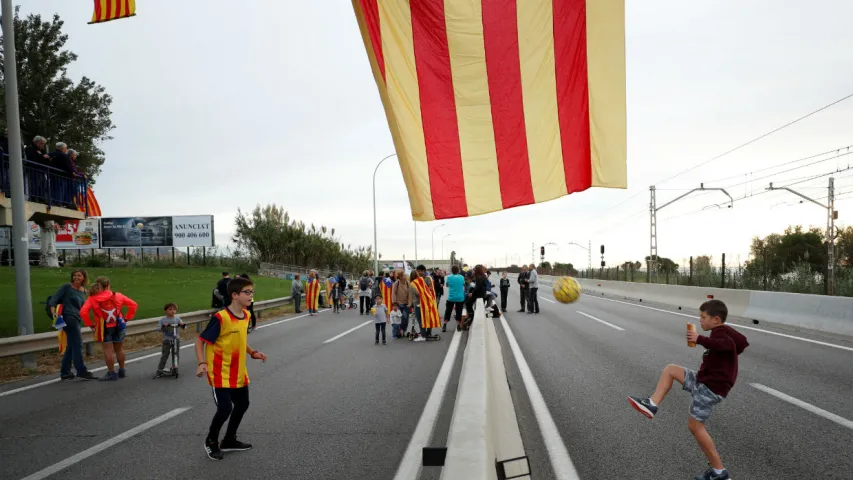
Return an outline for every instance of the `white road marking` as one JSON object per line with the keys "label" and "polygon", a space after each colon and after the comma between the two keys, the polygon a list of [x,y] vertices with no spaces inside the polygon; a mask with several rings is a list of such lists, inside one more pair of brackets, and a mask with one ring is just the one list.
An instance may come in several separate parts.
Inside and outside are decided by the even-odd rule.
{"label": "white road marking", "polygon": [[548,298],[540,296],[539,295],[539,299],[544,300],[548,302],[556,304],[557,302]]}
{"label": "white road marking", "polygon": [[517,364],[532,406],[538,424],[550,458],[555,475],[562,480],[579,480],[579,477],[569,456],[568,452],[546,403],[521,350],[515,337],[506,320],[507,316],[505,314],[500,317],[501,322]]}
{"label": "white road marking", "polygon": [[575,312],[593,320],[603,324],[620,331],[624,331],[624,329],[615,325],[595,317],[586,313],[579,311]]}
{"label": "white road marking", "polygon": [[[766,330],[748,326],[727,322],[728,325],[738,328],[750,330],[791,339],[820,345],[849,351],[853,351],[853,347],[849,347],[810,339]],[[587,294],[583,298],[590,298],[617,303],[676,315],[696,319],[696,316],[643,305],[599,297]]]}
{"label": "white road marking", "polygon": [[170,419],[190,409],[190,407],[184,407],[175,409],[169,412],[118,435],[44,469],[30,475],[21,480],[40,480],[48,477],[107,449],[138,434]]}
{"label": "white road marking", "polygon": [[420,474],[422,455],[422,448],[427,446],[432,435],[435,424],[449,381],[460,344],[462,335],[456,332],[452,337],[450,345],[431,392],[424,407],[420,418],[393,480],[416,480]]}
{"label": "white road marking", "polygon": [[[61,381],[60,377],[48,380],[23,387],[2,392],[0,392],[0,397],[14,394],[56,383]],[[126,364],[134,363],[151,358],[159,357],[162,353],[158,352],[141,356],[126,360]],[[265,324],[257,327],[259,329],[279,324],[307,316],[307,313],[296,317],[280,320],[269,324]],[[90,369],[88,370],[94,373],[107,370],[106,366]],[[193,348],[195,343],[189,343],[180,347],[182,349]],[[329,310],[323,310],[318,313],[324,313]]]}
{"label": "white road marking", "polygon": [[761,384],[755,383],[751,383],[750,385],[775,397],[799,407],[826,419],[853,430],[853,421],[844,418],[815,406],[811,404],[788,395]]}
{"label": "white road marking", "polygon": [[375,322],[371,320],[360,324],[346,331],[327,340],[322,343],[328,344],[364,326]]}

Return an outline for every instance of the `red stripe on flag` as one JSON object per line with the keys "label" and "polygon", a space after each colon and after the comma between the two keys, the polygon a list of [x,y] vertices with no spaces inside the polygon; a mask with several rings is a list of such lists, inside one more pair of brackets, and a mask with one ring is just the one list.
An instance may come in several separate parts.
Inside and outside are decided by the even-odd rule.
{"label": "red stripe on flag", "polygon": [[103,20],[102,14],[101,1],[99,0],[94,0],[95,6],[95,21],[98,22]]}
{"label": "red stripe on flag", "polygon": [[113,17],[113,3],[117,0],[107,0],[106,3],[106,11],[105,20],[111,20]]}
{"label": "red stripe on flag", "polygon": [[213,386],[216,388],[223,388],[222,379],[222,366],[223,360],[222,355],[222,351],[218,349],[214,349],[213,376]]}
{"label": "red stripe on flag", "polygon": [[562,145],[562,153],[566,180],[567,192],[583,191],[591,186],[592,178],[590,143],[589,106],[587,62],[586,19],[586,0],[553,0],[555,68],[557,91],[558,114]]}
{"label": "red stripe on flag", "polygon": [[[237,388],[240,377],[240,352],[238,348],[234,348],[232,352],[231,357],[229,377],[229,388]],[[238,323],[238,328],[247,328],[242,325]]]}
{"label": "red stripe on flag", "polygon": [[124,0],[124,14],[127,16],[129,16],[131,12],[130,11],[130,0]]}
{"label": "red stripe on flag", "polygon": [[414,52],[419,88],[424,137],[434,215],[436,219],[462,217],[468,216],[456,109],[445,19],[444,0],[410,0]]}
{"label": "red stripe on flag", "polygon": [[385,80],[385,66],[381,40],[380,18],[377,0],[359,0],[361,4],[367,29],[370,37],[375,59],[380,70],[383,80]]}
{"label": "red stripe on flag", "polygon": [[508,208],[535,203],[529,163],[520,67],[517,21],[517,0],[482,0],[482,10],[486,63],[491,103],[491,108],[503,208]]}

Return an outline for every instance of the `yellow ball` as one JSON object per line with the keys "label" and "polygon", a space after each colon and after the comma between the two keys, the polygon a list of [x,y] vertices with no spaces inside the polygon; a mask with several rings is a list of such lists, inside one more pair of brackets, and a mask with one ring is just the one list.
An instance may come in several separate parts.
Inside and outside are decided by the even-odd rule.
{"label": "yellow ball", "polygon": [[375,315],[376,313],[376,309],[374,306],[370,311],[371,315]]}
{"label": "yellow ball", "polygon": [[573,303],[579,298],[583,288],[580,285],[574,278],[568,277],[562,277],[554,281],[553,288],[553,297],[559,302],[565,304]]}

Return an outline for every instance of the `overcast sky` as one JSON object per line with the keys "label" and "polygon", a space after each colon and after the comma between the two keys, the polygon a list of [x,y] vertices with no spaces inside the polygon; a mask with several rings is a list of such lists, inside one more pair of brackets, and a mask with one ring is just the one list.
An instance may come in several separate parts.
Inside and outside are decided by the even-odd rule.
{"label": "overcast sky", "polygon": [[[95,190],[105,216],[215,214],[217,244],[229,244],[236,212],[272,202],[282,205],[297,219],[334,227],[344,243],[373,244],[371,181],[375,163],[395,150],[350,2],[328,1],[138,0],[136,18],[90,26],[91,1],[43,0],[22,3],[22,13],[61,14],[69,40],[67,46],[80,56],[69,72],[76,80],[84,74],[104,86],[113,97],[114,139],[103,146],[107,159]],[[417,257],[430,257],[432,229],[445,222],[435,235],[435,254],[438,258],[443,234],[445,257],[454,249],[470,263],[530,262],[532,244],[558,243],[560,248],[548,247],[546,259],[586,266],[587,253],[567,242],[606,244],[608,265],[644,258],[649,250],[648,185],[658,184],[658,206],[700,184],[730,186],[778,171],[752,172],[789,161],[853,144],[853,98],[798,124],[671,181],[665,179],[853,92],[853,2],[814,0],[808,3],[772,0],[694,2],[647,0],[626,2],[628,149],[628,190],[591,190],[546,203],[471,218],[418,224]],[[746,261],[750,239],[796,224],[826,226],[826,212],[785,192],[773,192],[734,203],[734,209],[700,208],[726,199],[720,192],[678,202],[659,212],[659,253],[680,263],[691,255],[727,253],[728,262]],[[389,160],[378,170],[378,247],[384,258],[415,257],[414,228],[399,164]],[[847,167],[853,154],[729,189],[734,198],[762,191],[770,180],[780,183]],[[797,185],[806,195],[825,197],[827,177]],[[840,223],[853,225],[853,195],[839,199]],[[836,175],[838,193],[853,192],[853,170]]]}

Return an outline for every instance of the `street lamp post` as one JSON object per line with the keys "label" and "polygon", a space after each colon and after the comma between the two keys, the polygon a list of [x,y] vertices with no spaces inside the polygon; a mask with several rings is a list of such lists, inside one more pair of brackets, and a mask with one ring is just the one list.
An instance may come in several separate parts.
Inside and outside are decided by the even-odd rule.
{"label": "street lamp post", "polygon": [[375,186],[376,174],[380,165],[386,160],[391,157],[396,156],[396,153],[387,156],[380,160],[375,168],[373,176],[373,212],[374,234],[374,272],[379,272],[378,263],[378,243],[377,226],[376,203],[376,188]]}
{"label": "street lamp post", "polygon": [[443,255],[444,249],[443,251],[444,239],[447,237],[452,235],[449,233],[445,235],[444,235],[441,240],[441,251],[442,261],[443,259]]}
{"label": "street lamp post", "polygon": [[444,227],[447,224],[441,224],[433,229],[431,239],[431,251],[432,263],[432,267],[435,268],[434,249],[434,235],[437,229]]}

